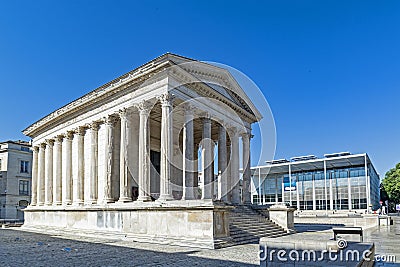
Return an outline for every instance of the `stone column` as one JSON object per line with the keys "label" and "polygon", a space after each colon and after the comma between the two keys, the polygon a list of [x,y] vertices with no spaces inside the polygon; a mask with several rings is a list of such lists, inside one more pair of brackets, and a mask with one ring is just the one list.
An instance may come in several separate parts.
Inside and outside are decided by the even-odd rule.
{"label": "stone column", "polygon": [[63,136],[57,136],[55,140],[54,163],[54,187],[53,204],[57,205],[61,205],[62,203],[62,146]]}
{"label": "stone column", "polygon": [[77,139],[76,144],[76,148],[78,160],[77,169],[76,183],[73,184],[74,200],[74,204],[79,205],[83,205],[84,201],[84,141],[85,129],[84,127],[80,127],[75,131],[74,138],[76,138]]}
{"label": "stone column", "polygon": [[194,144],[194,170],[193,185],[194,199],[198,199],[199,197],[199,189],[198,191],[199,185],[199,181],[198,176],[199,178],[198,165],[198,158],[199,144],[195,143],[197,144]]}
{"label": "stone column", "polygon": [[194,111],[192,106],[188,105],[185,108],[184,122],[183,135],[183,149],[184,153],[183,164],[183,195],[182,199],[186,200],[190,200],[195,199],[194,184],[195,172],[194,174],[195,169],[194,162],[194,131],[193,127]]}
{"label": "stone column", "polygon": [[72,177],[72,146],[73,132],[69,131],[65,136],[64,142],[65,142],[65,171],[63,175],[63,179],[65,180],[65,190],[64,203],[62,204],[68,205],[72,204],[72,186],[73,182]]}
{"label": "stone column", "polygon": [[53,149],[54,141],[53,139],[49,139],[45,141],[47,145],[45,155],[46,153],[46,160],[45,158],[46,163],[45,174],[45,204],[48,205],[52,205],[53,201]]}
{"label": "stone column", "polygon": [[167,93],[160,96],[159,99],[161,103],[162,116],[161,123],[161,150],[160,173],[160,196],[158,200],[161,201],[172,200],[171,179],[171,165],[173,149],[173,139],[172,132],[173,128],[172,117],[172,98],[171,94]]}
{"label": "stone column", "polygon": [[227,149],[226,130],[224,126],[223,125],[219,125],[218,144],[218,172],[219,176],[218,183],[218,199],[227,202],[228,187],[227,182]]}
{"label": "stone column", "polygon": [[131,186],[129,177],[128,162],[128,150],[129,140],[128,138],[130,134],[129,131],[130,131],[128,123],[128,110],[125,108],[119,111],[121,123],[121,129],[120,152],[120,193],[119,202],[127,202],[132,201],[131,192]]}
{"label": "stone column", "polygon": [[104,203],[110,203],[115,201],[112,195],[112,183],[113,163],[114,157],[113,153],[114,147],[114,131],[116,120],[115,115],[110,115],[105,118],[105,132],[106,130],[105,137],[105,162],[104,167],[105,165],[104,176],[105,174],[104,181]]}
{"label": "stone column", "polygon": [[38,161],[38,185],[37,183],[38,189],[37,188],[38,193],[37,204],[40,205],[44,205],[45,199],[45,163],[46,165],[45,154],[46,144],[42,143],[39,148]]}
{"label": "stone column", "polygon": [[[215,175],[214,164],[215,163],[214,159],[214,155],[216,143],[214,140],[212,140],[211,145],[212,156],[211,167],[211,171],[212,175],[211,182],[210,186],[211,186],[210,190],[211,190],[212,199],[215,200],[217,199],[218,195],[218,188],[215,183],[216,183],[215,179],[216,179]],[[215,192],[216,190],[217,192]]]}
{"label": "stone column", "polygon": [[212,168],[213,154],[212,148],[211,129],[211,120],[209,116],[203,119],[203,124],[202,147],[202,180],[203,185],[202,192],[202,199],[212,199],[213,195],[211,183],[213,178]]}
{"label": "stone column", "polygon": [[138,165],[139,173],[139,190],[138,201],[151,201],[150,192],[150,134],[149,119],[151,108],[150,102],[143,101],[135,106],[139,111],[139,157],[139,167]]}
{"label": "stone column", "polygon": [[90,126],[90,135],[91,139],[90,152],[90,172],[89,177],[90,181],[89,190],[89,198],[88,202],[89,204],[93,204],[97,203],[98,195],[98,139],[99,123],[97,122],[93,122]]}
{"label": "stone column", "polygon": [[32,170],[32,187],[31,194],[32,192],[32,197],[30,205],[33,206],[37,205],[38,193],[38,157],[39,147],[37,146],[33,146],[32,149],[33,153]]}
{"label": "stone column", "polygon": [[243,196],[243,203],[246,204],[251,204],[251,190],[250,186],[251,182],[250,158],[250,143],[251,133],[247,132],[243,134],[242,133],[243,153],[243,184],[242,188]]}
{"label": "stone column", "polygon": [[232,159],[231,166],[231,177],[232,199],[232,203],[235,204],[240,204],[240,199],[239,168],[239,136],[238,132],[236,128],[232,128],[230,129],[231,137],[231,161]]}
{"label": "stone column", "polygon": [[227,149],[226,147],[227,153],[227,160],[226,173],[226,177],[227,183],[226,181],[227,187],[227,193],[226,195],[227,203],[231,203],[232,201],[232,184],[231,167],[232,163],[231,154],[231,142],[229,139],[229,143],[227,139]]}

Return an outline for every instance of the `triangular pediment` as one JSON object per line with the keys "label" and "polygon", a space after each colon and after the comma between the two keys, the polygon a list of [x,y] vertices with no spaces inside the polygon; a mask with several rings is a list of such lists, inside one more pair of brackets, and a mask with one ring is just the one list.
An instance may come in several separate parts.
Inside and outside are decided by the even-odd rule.
{"label": "triangular pediment", "polygon": [[168,54],[168,59],[173,64],[175,64],[197,78],[197,79],[205,84],[210,88],[224,97],[237,106],[245,110],[255,116],[258,121],[262,119],[262,115],[252,102],[243,89],[238,83],[229,71],[221,67],[183,57],[173,54]]}
{"label": "triangular pediment", "polygon": [[166,53],[131,71],[122,75],[58,109],[39,120],[25,129],[23,133],[28,136],[33,136],[44,130],[45,126],[59,121],[83,107],[92,105],[97,102],[100,98],[106,98],[122,91],[127,88],[131,88],[136,84],[142,84],[146,81],[151,79],[152,75],[156,73],[161,73],[169,66],[177,66],[191,76],[206,86],[221,98],[232,104],[235,108],[239,109],[245,113],[250,122],[260,121],[262,116],[245,92],[228,70],[217,66],[195,60],[170,53]]}

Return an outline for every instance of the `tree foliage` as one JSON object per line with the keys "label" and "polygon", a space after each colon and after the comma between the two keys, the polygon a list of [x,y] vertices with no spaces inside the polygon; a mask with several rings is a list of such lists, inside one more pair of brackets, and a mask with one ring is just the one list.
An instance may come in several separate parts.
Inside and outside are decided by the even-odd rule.
{"label": "tree foliage", "polygon": [[387,194],[389,198],[389,201],[392,201],[396,203],[400,203],[400,163],[398,163],[395,168],[390,169],[385,175],[385,177],[382,182],[384,189],[384,190]]}

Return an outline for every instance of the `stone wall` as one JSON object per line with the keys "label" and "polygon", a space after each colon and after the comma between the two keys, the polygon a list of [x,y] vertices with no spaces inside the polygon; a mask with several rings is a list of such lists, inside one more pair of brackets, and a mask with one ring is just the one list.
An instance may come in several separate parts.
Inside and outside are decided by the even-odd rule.
{"label": "stone wall", "polygon": [[165,207],[148,207],[124,208],[120,207],[106,208],[57,208],[51,207],[41,209],[27,209],[25,212],[25,222],[24,227],[28,228],[31,227],[44,226],[64,228],[85,232],[85,230],[112,232],[124,234],[126,238],[136,241],[200,247],[205,248],[214,248],[214,239],[229,236],[229,208],[213,207],[202,208],[196,207],[177,208]]}

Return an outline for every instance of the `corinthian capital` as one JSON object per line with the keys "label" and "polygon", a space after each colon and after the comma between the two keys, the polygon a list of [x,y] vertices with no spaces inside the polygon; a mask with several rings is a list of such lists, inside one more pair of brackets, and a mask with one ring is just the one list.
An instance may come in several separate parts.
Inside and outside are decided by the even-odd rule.
{"label": "corinthian capital", "polygon": [[111,115],[109,115],[103,118],[104,122],[107,126],[114,127],[117,120],[116,116],[113,114]]}
{"label": "corinthian capital", "polygon": [[172,105],[173,99],[174,99],[174,95],[168,92],[166,93],[165,93],[157,97],[157,98],[161,103],[163,105]]}
{"label": "corinthian capital", "polygon": [[250,131],[243,131],[241,134],[242,138],[245,139],[250,140],[253,136]]}
{"label": "corinthian capital", "polygon": [[62,135],[58,135],[55,137],[55,141],[57,144],[61,144],[64,138],[64,136]]}
{"label": "corinthian capital", "polygon": [[100,127],[100,122],[96,121],[93,122],[89,124],[89,128],[93,131],[98,131]]}
{"label": "corinthian capital", "polygon": [[239,132],[238,128],[230,124],[228,124],[226,128],[228,133],[230,137],[237,136],[238,136]]}
{"label": "corinthian capital", "polygon": [[77,135],[84,136],[86,131],[86,127],[82,126],[80,126],[75,129],[74,130],[74,134]]}
{"label": "corinthian capital", "polygon": [[142,101],[134,105],[139,111],[141,113],[150,113],[151,109],[153,105],[150,101],[142,100]]}
{"label": "corinthian capital", "polygon": [[73,133],[75,132],[71,131],[67,131],[66,135],[65,133],[65,138],[70,141],[73,139]]}
{"label": "corinthian capital", "polygon": [[48,147],[49,146],[53,146],[54,144],[54,139],[46,139],[45,141]]}

